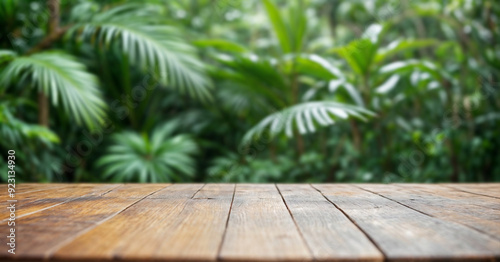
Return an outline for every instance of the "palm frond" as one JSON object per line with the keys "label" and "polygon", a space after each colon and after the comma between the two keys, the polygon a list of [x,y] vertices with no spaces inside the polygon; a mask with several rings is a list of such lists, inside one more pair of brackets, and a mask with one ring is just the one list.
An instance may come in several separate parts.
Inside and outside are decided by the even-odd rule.
{"label": "palm frond", "polygon": [[362,38],[362,39],[352,41],[348,45],[338,48],[332,50],[338,54],[345,59],[351,68],[356,74],[361,75],[365,75],[369,70],[377,51],[378,45],[374,43],[369,39]]}
{"label": "palm frond", "polygon": [[418,70],[429,73],[431,75],[437,80],[441,80],[443,78],[450,78],[441,68],[441,67],[434,63],[428,61],[422,60],[411,59],[409,60],[405,60],[393,62],[385,65],[381,67],[378,71],[378,73],[385,75],[401,74],[411,72]]}
{"label": "palm frond", "polygon": [[11,60],[16,57],[17,57],[17,53],[11,50],[0,50],[0,66],[1,64],[2,63]]}
{"label": "palm frond", "polygon": [[38,90],[48,95],[53,105],[58,106],[61,102],[63,110],[74,119],[77,124],[84,124],[91,128],[97,123],[102,121],[105,115],[105,110],[106,106],[99,91],[97,78],[93,75],[87,72],[85,67],[82,63],[77,62],[75,58],[62,52],[45,52],[27,56],[18,57],[12,60],[5,68],[0,76],[0,85],[5,86],[14,84],[23,79],[29,79]]}
{"label": "palm frond", "polygon": [[316,126],[326,126],[334,124],[337,119],[345,119],[349,117],[355,117],[365,121],[370,116],[375,116],[372,112],[359,107],[334,102],[324,101],[317,101],[313,102],[309,102],[296,105],[270,115],[265,118],[245,134],[242,142],[247,142],[253,139],[257,139],[267,132],[272,137],[284,130],[288,137],[292,137],[295,126],[301,134],[312,133],[316,132]]}
{"label": "palm frond", "polygon": [[192,155],[196,153],[198,149],[194,141],[190,138],[184,135],[173,135],[174,130],[177,126],[177,122],[168,122],[154,130],[150,136],[142,136],[136,133],[130,132],[124,132],[116,134],[113,138],[114,142],[107,150],[107,154],[98,160],[97,166],[104,168],[104,176],[111,177],[117,181],[161,182],[178,181],[184,181],[186,177],[191,177],[195,172],[195,162]]}
{"label": "palm frond", "polygon": [[39,141],[47,145],[60,142],[59,137],[53,132],[45,127],[39,125],[31,124],[25,122],[21,120],[14,117],[8,106],[9,103],[2,103],[0,106],[0,136],[3,138],[0,142],[0,144],[9,147],[19,147],[25,143],[31,140]]}
{"label": "palm frond", "polygon": [[345,78],[344,74],[335,66],[331,62],[324,58],[318,55],[313,54],[309,55],[305,55],[297,57],[294,61],[295,63],[295,70],[298,72],[317,77],[323,80],[327,80],[328,81],[334,79]]}
{"label": "palm frond", "polygon": [[254,55],[251,56],[235,55],[217,59],[225,66],[223,70],[216,70],[215,74],[233,84],[231,87],[235,89],[234,92],[239,92],[243,95],[249,95],[247,96],[257,95],[268,101],[272,104],[278,107],[286,106],[283,100],[283,94],[288,88],[282,76],[273,63],[267,59],[260,58]]}
{"label": "palm frond", "polygon": [[76,24],[68,32],[68,36],[75,36],[92,41],[96,39],[98,43],[109,47],[116,42],[127,55],[131,63],[137,63],[154,74],[164,84],[204,101],[211,100],[210,83],[205,74],[204,64],[195,57],[195,49],[180,38],[179,33],[173,28],[168,26],[154,24],[162,18],[153,9],[143,6],[130,4],[121,6],[108,10],[93,17],[89,22]]}

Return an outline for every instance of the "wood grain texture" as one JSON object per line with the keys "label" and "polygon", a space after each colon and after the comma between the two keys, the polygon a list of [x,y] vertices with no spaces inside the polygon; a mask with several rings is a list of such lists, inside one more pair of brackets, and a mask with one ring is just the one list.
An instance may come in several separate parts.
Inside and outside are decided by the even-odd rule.
{"label": "wood grain texture", "polygon": [[[338,184],[307,185],[271,184],[76,184],[26,184],[20,187],[23,192],[16,196],[22,204],[17,206],[16,233],[17,246],[16,255],[7,254],[7,248],[0,249],[0,261],[79,261],[83,262],[114,261],[255,261],[466,261],[473,260],[500,261],[499,217],[500,199],[492,196],[498,184],[455,185],[401,184],[385,185],[363,184],[352,185]],[[0,232],[6,236],[9,228],[4,220]]]}
{"label": "wood grain texture", "polygon": [[221,250],[220,259],[224,261],[311,261],[313,258],[293,221],[285,204],[275,185],[265,184],[237,184],[236,190],[224,241]]}
{"label": "wood grain texture", "polygon": [[466,192],[474,193],[475,194],[487,196],[496,198],[500,198],[500,183],[488,183],[480,184],[476,183],[473,183],[469,184],[442,184],[445,186],[460,190]]}
{"label": "wood grain texture", "polygon": [[[56,251],[54,257],[61,260],[72,259],[86,259],[88,260],[122,258],[130,254],[145,254],[145,258],[151,258],[163,240],[165,232],[163,228],[169,226],[177,214],[181,212],[187,200],[195,195],[203,186],[202,184],[196,185],[173,185],[158,191],[139,202],[139,205],[135,205],[126,210],[119,215],[101,224],[98,230],[94,229],[90,231],[71,242]],[[94,242],[99,242],[99,245],[95,245]],[[132,243],[141,243],[139,246]]]}
{"label": "wood grain texture", "polygon": [[359,261],[383,261],[383,256],[364,234],[364,233],[355,226],[343,213],[327,200],[316,190],[309,185],[290,185],[280,184],[278,187],[288,207],[316,261],[345,261],[349,259]]}
{"label": "wood grain texture", "polygon": [[[18,245],[15,255],[7,253],[7,249],[0,249],[0,260],[14,257],[17,259],[39,259],[48,257],[60,246],[66,242],[70,241],[80,233],[115,215],[139,200],[135,198],[119,197],[107,197],[102,195],[110,189],[115,188],[119,185],[94,185],[90,187],[86,185],[81,187],[68,187],[68,190],[74,190],[80,193],[86,192],[87,194],[51,208],[42,210],[23,217],[16,220],[16,241]],[[0,226],[0,231],[6,235],[9,229],[5,223]],[[54,192],[51,194],[60,196],[61,192]],[[157,187],[152,187],[150,194],[155,191]],[[66,191],[62,190],[62,195],[68,195]],[[6,237],[3,242],[6,247]]]}
{"label": "wood grain texture", "polygon": [[116,197],[137,198],[143,198],[152,192],[157,191],[163,188],[166,188],[170,184],[125,184],[115,188],[111,191],[104,194],[107,197]]}
{"label": "wood grain texture", "polygon": [[[33,191],[23,194],[17,194],[14,199],[17,200],[16,207],[16,215],[19,217],[46,209],[51,208],[83,196],[98,196],[104,194],[109,191],[120,186],[119,184],[68,184],[67,186],[59,187],[51,187],[46,190],[37,191]],[[6,220],[9,216],[9,210],[5,209],[0,209],[0,220]]]}
{"label": "wood grain texture", "polygon": [[[149,259],[168,261],[172,260],[183,261],[215,261],[221,244],[234,192],[234,185],[228,184],[210,184],[205,186],[201,185],[174,185],[156,193],[95,228],[58,250],[55,257],[59,259],[89,258],[117,258],[130,260]],[[106,243],[96,246],[96,242]]]}
{"label": "wood grain texture", "polygon": [[[495,209],[482,206],[483,202],[494,204],[491,198],[479,196],[452,190],[433,185],[422,185],[416,184],[414,185],[361,185],[360,187],[379,194],[419,211],[434,217],[468,226],[489,235],[494,238],[500,241],[500,210]],[[468,194],[471,198],[466,198]]]}
{"label": "wood grain texture", "polygon": [[500,258],[500,242],[493,238],[463,225],[452,223],[417,212],[393,201],[351,185],[319,185],[312,185],[318,189],[329,199],[345,212],[382,250],[386,257],[392,261],[405,261],[418,259],[449,259],[491,260]]}
{"label": "wood grain texture", "polygon": [[[47,190],[55,188],[59,188],[69,186],[72,184],[62,183],[52,183],[48,184],[38,183],[18,183],[20,184],[16,184],[16,194],[22,194],[29,193],[37,191]],[[7,188],[7,184],[5,184],[1,186],[3,186]],[[4,197],[5,196],[0,196],[0,197]]]}
{"label": "wood grain texture", "polygon": [[500,210],[500,202],[498,199],[491,197],[467,192],[459,190],[454,188],[441,185],[431,184],[394,184],[405,189],[417,189],[422,192],[441,196],[447,198],[452,199],[458,202],[463,205],[474,205],[484,207],[490,209],[495,209]]}

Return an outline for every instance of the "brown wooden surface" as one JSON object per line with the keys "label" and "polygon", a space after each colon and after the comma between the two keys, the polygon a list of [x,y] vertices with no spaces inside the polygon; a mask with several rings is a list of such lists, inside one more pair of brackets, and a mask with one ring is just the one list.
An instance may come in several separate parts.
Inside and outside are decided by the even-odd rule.
{"label": "brown wooden surface", "polygon": [[[471,260],[500,261],[500,184],[392,184],[388,185],[372,184],[116,184],[21,184],[16,187],[16,255],[8,254],[7,240],[9,211],[5,208],[0,209],[3,247],[0,251],[0,261],[218,261],[446,261]],[[0,199],[7,205],[10,198],[5,194]]]}

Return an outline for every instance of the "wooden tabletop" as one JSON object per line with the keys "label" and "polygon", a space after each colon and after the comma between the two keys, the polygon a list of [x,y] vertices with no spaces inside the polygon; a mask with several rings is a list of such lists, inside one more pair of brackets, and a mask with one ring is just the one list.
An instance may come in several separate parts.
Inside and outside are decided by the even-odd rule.
{"label": "wooden tabletop", "polygon": [[[441,184],[437,185],[415,184],[234,184],[21,184],[17,186],[15,197],[1,196],[3,203],[15,199],[15,227],[7,225],[12,212],[5,208],[0,209],[2,238],[4,242],[0,249],[0,261],[14,260],[35,261],[43,260],[58,261],[108,261],[112,260],[145,261],[334,261],[360,260],[367,261],[442,260],[500,260],[500,184]],[[15,254],[8,253],[7,236],[15,228]]]}

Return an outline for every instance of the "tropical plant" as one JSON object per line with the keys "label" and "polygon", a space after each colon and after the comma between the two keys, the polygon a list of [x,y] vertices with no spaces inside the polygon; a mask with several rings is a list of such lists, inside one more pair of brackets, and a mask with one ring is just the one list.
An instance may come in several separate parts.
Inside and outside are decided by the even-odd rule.
{"label": "tropical plant", "polygon": [[[307,20],[301,10],[303,2],[299,1],[292,3],[288,8],[289,16],[283,16],[271,1],[263,0],[268,16],[279,44],[279,51],[276,57],[264,58],[250,53],[234,44],[221,41],[208,41],[198,42],[199,45],[213,47],[227,53],[223,55],[215,55],[216,60],[228,69],[216,71],[215,75],[228,82],[222,86],[222,101],[237,110],[250,110],[257,115],[267,115],[251,129],[247,132],[243,139],[243,143],[250,143],[253,139],[257,139],[265,132],[270,132],[271,137],[283,131],[291,138],[295,132],[300,134],[298,138],[300,145],[302,139],[300,135],[315,132],[317,127],[330,125],[341,119],[355,117],[363,120],[375,114],[360,107],[328,100],[323,98],[323,101],[300,101],[301,91],[309,86],[305,83],[300,81],[302,76],[313,76],[318,73],[308,67],[312,64],[332,80],[338,78],[339,74],[322,57],[302,53],[306,42]],[[304,66],[304,61],[311,62]],[[278,111],[269,114],[268,111]],[[299,145],[299,152],[303,151]]]}
{"label": "tropical plant", "polygon": [[[411,0],[299,0],[295,1],[273,0],[146,0],[142,1],[118,0],[2,0],[0,6],[0,154],[16,149],[18,179],[24,181],[76,181],[80,182],[131,181],[261,182],[412,182],[500,181],[499,137],[500,27],[500,4],[493,0]],[[162,141],[152,142],[153,135],[162,132],[162,123],[175,123],[175,134],[183,134],[185,146],[196,142],[196,150],[185,152],[177,148],[161,149]],[[170,141],[177,136],[172,133],[165,138]]]}
{"label": "tropical plant", "polygon": [[[29,106],[33,106],[29,100],[17,98],[10,98],[6,101],[0,102],[0,137],[3,137],[0,141],[0,146],[9,150],[14,150],[17,162],[24,164],[16,166],[15,170],[18,175],[18,181],[28,180],[49,181],[55,178],[50,176],[58,171],[60,162],[57,156],[57,145],[60,144],[60,139],[55,133],[45,127],[39,125],[27,123],[15,117],[17,107],[21,105]],[[7,170],[7,162],[1,161],[0,166],[0,170]],[[0,178],[3,181],[7,181],[8,172],[3,172]]]}
{"label": "tropical plant", "polygon": [[[140,92],[147,90],[147,100],[156,86],[165,86],[189,95],[202,101],[210,101],[210,82],[204,73],[204,65],[196,58],[195,51],[181,36],[177,29],[167,25],[162,12],[163,8],[157,4],[149,5],[127,4],[115,6],[90,2],[83,2],[73,5],[55,0],[49,0],[46,5],[37,2],[30,5],[21,1],[2,1],[0,8],[6,23],[13,31],[30,32],[37,26],[49,28],[41,32],[25,35],[6,34],[16,50],[0,50],[0,95],[4,96],[17,94],[27,98],[37,94],[38,107],[17,110],[25,131],[29,127],[42,136],[51,123],[63,124],[70,132],[58,130],[65,148],[79,147],[77,143],[82,140],[71,135],[76,132],[81,133],[73,124],[93,130],[100,130],[117,116],[108,114],[117,112],[117,103],[111,103],[111,109],[108,105],[110,90],[113,95],[123,93],[129,96],[138,93],[132,86],[135,75],[132,67],[137,65],[141,73],[151,78]],[[123,77],[119,87],[108,72],[113,68],[106,68],[102,74],[102,66],[109,66],[109,60],[118,61]],[[154,108],[136,107],[123,101],[133,122],[141,114],[154,112]],[[45,175],[49,180],[54,178],[54,171],[61,172],[61,159],[65,154],[59,150],[59,158],[50,165],[56,168],[45,170]],[[34,24],[29,20],[18,20],[30,13],[24,9],[32,9],[33,15],[40,25]],[[55,117],[49,118],[49,100],[56,111]],[[39,126],[27,124],[34,118],[36,112]],[[59,10],[69,8],[68,13],[61,15]],[[134,123],[134,128],[139,129],[148,128]],[[46,51],[56,45],[58,51]],[[3,126],[3,131],[13,130],[8,126]],[[103,54],[103,49],[109,54]]]}
{"label": "tropical plant", "polygon": [[97,160],[97,166],[102,168],[104,177],[112,177],[113,181],[157,182],[186,181],[195,174],[195,166],[194,155],[198,150],[196,144],[192,139],[185,135],[173,135],[174,131],[178,124],[175,122],[169,122],[159,126],[150,133],[141,135],[128,131],[113,135],[113,144],[107,148],[106,155]]}
{"label": "tropical plant", "polygon": [[105,115],[105,105],[100,92],[97,86],[97,80],[95,76],[87,72],[84,65],[80,63],[73,57],[62,52],[42,52],[28,56],[15,57],[6,67],[0,76],[0,86],[25,86],[25,81],[38,89],[37,91],[49,95],[54,106],[61,106],[64,111],[79,125],[85,124],[90,128],[94,127],[102,121]]}

